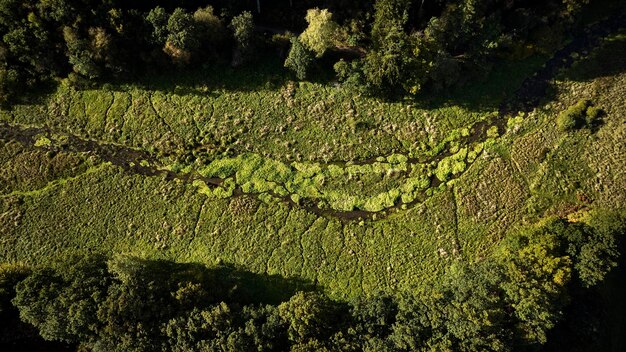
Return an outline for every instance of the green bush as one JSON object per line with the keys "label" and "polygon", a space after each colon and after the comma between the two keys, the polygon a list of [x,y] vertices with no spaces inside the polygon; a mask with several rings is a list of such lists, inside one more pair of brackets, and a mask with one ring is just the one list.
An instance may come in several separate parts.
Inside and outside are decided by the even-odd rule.
{"label": "green bush", "polygon": [[583,127],[592,128],[598,125],[599,119],[603,115],[603,110],[593,105],[592,101],[587,99],[582,99],[559,114],[557,118],[557,126],[563,131],[569,131]]}
{"label": "green bush", "polygon": [[589,106],[586,111],[585,122],[586,120],[586,125],[589,127],[594,127],[598,125],[600,119],[604,113],[604,112],[601,108],[594,106]]}

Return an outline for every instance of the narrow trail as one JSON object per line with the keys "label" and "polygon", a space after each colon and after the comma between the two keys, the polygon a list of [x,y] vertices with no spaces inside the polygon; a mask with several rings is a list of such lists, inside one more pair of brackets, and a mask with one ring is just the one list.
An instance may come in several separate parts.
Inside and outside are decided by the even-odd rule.
{"label": "narrow trail", "polygon": [[[552,81],[561,70],[569,67],[575,62],[571,54],[588,51],[600,43],[603,37],[623,27],[626,22],[626,16],[619,15],[587,27],[583,32],[564,47],[556,52],[552,58],[547,61],[543,67],[532,76],[527,78],[510,98],[506,99],[500,104],[499,113],[496,117],[475,124],[470,134],[458,141],[463,145],[485,140],[489,128],[496,126],[501,136],[505,131],[508,118],[521,112],[527,113],[539,105],[545,98],[546,92]],[[165,169],[156,157],[145,151],[114,144],[99,142],[67,134],[62,134],[64,140],[59,147],[34,146],[39,136],[53,136],[58,134],[46,127],[25,127],[3,123],[0,127],[0,140],[16,140],[26,146],[45,149],[56,148],[64,151],[93,153],[103,160],[121,168],[130,173],[148,176],[163,176],[167,180],[180,180],[186,183],[191,183],[195,180],[201,180],[211,187],[219,187],[225,179],[204,177],[197,173],[178,173]],[[319,207],[317,199],[302,199],[299,205],[288,196],[282,196],[270,192],[271,195],[292,207],[300,207],[319,216],[334,217],[347,221],[371,219],[380,219],[400,209],[407,209],[426,200],[428,197],[424,191],[411,203],[403,203],[398,200],[394,206],[375,212],[361,210],[343,211]],[[409,165],[413,164],[437,162],[450,155],[449,150],[433,156],[426,156],[418,158],[408,158]],[[372,164],[378,160],[372,158],[351,163],[361,165]],[[438,187],[441,182],[435,176],[431,176],[430,188]],[[233,196],[239,196],[245,193],[238,187],[233,191]],[[327,164],[345,166],[348,162],[336,161]],[[453,179],[460,177],[463,173],[451,177]]]}

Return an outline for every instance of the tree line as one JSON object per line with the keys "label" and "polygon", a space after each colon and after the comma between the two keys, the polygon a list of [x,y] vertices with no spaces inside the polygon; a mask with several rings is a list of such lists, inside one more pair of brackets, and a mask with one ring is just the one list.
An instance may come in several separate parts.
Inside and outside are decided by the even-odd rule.
{"label": "tree line", "polygon": [[[305,79],[316,61],[329,51],[335,51],[334,68],[338,79],[362,91],[377,94],[394,92],[411,93],[445,88],[484,73],[495,59],[510,57],[524,48],[540,48],[547,32],[554,39],[571,23],[579,11],[589,0],[506,1],[496,0],[380,0],[369,2],[331,0],[319,1],[262,2],[267,10],[257,14],[255,2],[201,1],[181,2],[188,7],[176,7],[176,2],[161,0],[134,2],[115,0],[2,0],[0,6],[0,102],[6,103],[44,82],[53,82],[67,78],[71,84],[81,85],[117,78],[127,78],[171,67],[195,67],[199,65],[231,64],[239,66],[272,52],[283,56],[286,65],[299,79]],[[282,17],[281,27],[273,37],[261,36],[255,25],[276,25]],[[295,17],[300,18],[300,22],[289,20]]]}
{"label": "tree line", "polygon": [[[315,288],[301,286],[264,291],[263,286],[272,282],[251,279],[254,274],[221,268],[210,268],[197,264],[184,264],[119,255],[108,257],[100,254],[74,255],[48,265],[32,266],[5,263],[0,268],[0,314],[3,322],[19,321],[23,323],[2,326],[1,336],[15,338],[32,325],[45,340],[65,342],[82,350],[99,351],[448,351],[535,351],[545,343],[552,328],[561,320],[564,308],[576,304],[570,301],[571,293],[597,285],[617,263],[616,236],[622,234],[626,227],[624,217],[613,213],[597,214],[584,223],[550,219],[508,235],[490,256],[474,263],[462,261],[453,264],[442,280],[431,287],[418,287],[412,292],[393,294],[379,293],[348,302],[332,300]],[[573,306],[578,310],[586,310],[585,306]],[[568,341],[575,347],[576,337]]]}

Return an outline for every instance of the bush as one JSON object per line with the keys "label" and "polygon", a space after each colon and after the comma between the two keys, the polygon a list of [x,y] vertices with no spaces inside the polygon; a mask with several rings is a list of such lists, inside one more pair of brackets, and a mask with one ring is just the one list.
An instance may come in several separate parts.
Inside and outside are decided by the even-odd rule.
{"label": "bush", "polygon": [[599,124],[600,120],[604,113],[602,109],[595,106],[589,106],[586,111],[586,115],[585,120],[587,126],[591,128],[595,127]]}
{"label": "bush", "polygon": [[579,101],[562,112],[561,112],[557,118],[557,126],[563,131],[570,131],[576,129],[583,128],[581,127],[593,128],[597,126],[600,118],[604,112],[601,108],[594,106],[591,100],[584,99]]}

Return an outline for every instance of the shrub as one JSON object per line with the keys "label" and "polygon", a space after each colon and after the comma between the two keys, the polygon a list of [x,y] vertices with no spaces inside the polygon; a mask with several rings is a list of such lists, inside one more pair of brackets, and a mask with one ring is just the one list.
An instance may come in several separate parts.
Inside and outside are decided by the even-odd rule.
{"label": "shrub", "polygon": [[604,112],[601,108],[594,106],[589,106],[586,111],[585,121],[587,126],[591,128],[596,127],[599,123],[600,118],[601,118],[604,113]]}
{"label": "shrub", "polygon": [[557,119],[557,126],[563,131],[570,131],[582,127],[585,123],[586,112],[588,108],[592,105],[591,100],[581,100],[576,103],[560,113]]}

